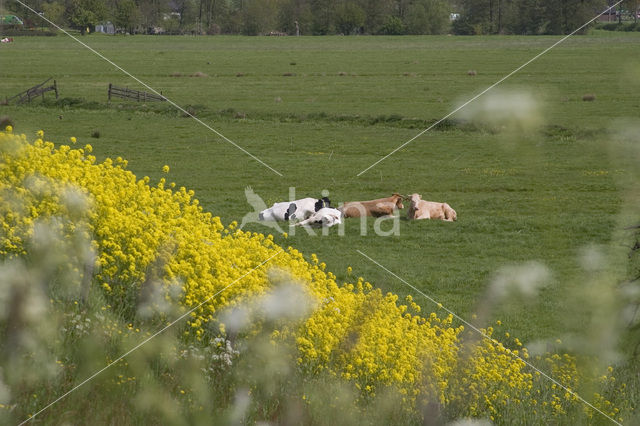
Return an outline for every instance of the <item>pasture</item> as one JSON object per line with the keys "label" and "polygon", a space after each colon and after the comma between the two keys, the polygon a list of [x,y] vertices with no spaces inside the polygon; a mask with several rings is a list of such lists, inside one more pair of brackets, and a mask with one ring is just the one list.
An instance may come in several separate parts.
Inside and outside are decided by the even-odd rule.
{"label": "pasture", "polygon": [[[171,99],[281,173],[276,174],[166,103],[139,103],[107,99],[108,83],[143,91],[147,89],[66,36],[19,38],[0,49],[0,97],[9,97],[52,76],[56,79],[62,97],[56,102],[50,93],[28,105],[0,105],[0,113],[14,120],[16,132],[31,134],[42,128],[48,140],[61,142],[77,136],[79,145],[91,144],[98,159],[124,157],[137,177],[161,178],[163,165],[170,165],[169,180],[194,191],[203,206],[227,224],[252,211],[243,194],[248,185],[269,204],[287,199],[292,186],[300,199],[328,189],[331,202],[374,199],[395,193],[421,193],[424,199],[449,203],[458,213],[458,222],[405,221],[407,204],[401,214],[398,235],[382,236],[375,233],[371,219],[363,236],[358,220],[347,221],[343,236],[334,227],[325,235],[308,235],[302,229],[287,237],[274,233],[275,242],[301,250],[308,259],[314,252],[341,281],[348,278],[348,266],[375,286],[402,296],[411,294],[427,313],[437,307],[361,255],[360,250],[465,319],[487,301],[487,289],[500,267],[536,260],[549,268],[552,276],[537,298],[527,301],[517,300],[495,305],[490,317],[524,342],[560,337],[582,330],[598,307],[596,298],[584,299],[592,271],[584,261],[586,248],[602,247],[614,283],[626,278],[626,226],[637,223],[631,197],[637,174],[637,151],[621,135],[635,130],[640,112],[639,34],[596,32],[590,35],[573,37],[504,82],[499,88],[528,94],[539,106],[530,118],[491,122],[462,120],[454,116],[358,177],[359,173],[470,98],[556,42],[557,37],[241,37],[87,36],[80,39],[127,71]],[[260,224],[249,224],[245,230],[271,232]],[[584,94],[595,94],[594,101],[583,101]]]}

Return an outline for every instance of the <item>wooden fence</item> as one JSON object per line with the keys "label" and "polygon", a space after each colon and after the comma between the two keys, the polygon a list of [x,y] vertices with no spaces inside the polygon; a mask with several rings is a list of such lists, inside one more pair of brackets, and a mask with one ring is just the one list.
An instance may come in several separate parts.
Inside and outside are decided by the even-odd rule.
{"label": "wooden fence", "polygon": [[30,88],[25,91],[18,94],[10,98],[5,98],[5,104],[8,104],[12,102],[19,104],[26,102],[29,102],[33,99],[41,95],[44,101],[44,93],[51,91],[55,92],[56,100],[58,97],[58,90],[56,80],[53,80],[53,84],[48,86],[44,86],[53,78],[52,77],[39,84]]}
{"label": "wooden fence", "polygon": [[136,90],[126,88],[122,88],[109,84],[108,95],[108,99],[110,102],[112,97],[116,97],[135,100],[139,102],[142,101],[144,102],[149,101],[166,101],[167,99],[163,96]]}

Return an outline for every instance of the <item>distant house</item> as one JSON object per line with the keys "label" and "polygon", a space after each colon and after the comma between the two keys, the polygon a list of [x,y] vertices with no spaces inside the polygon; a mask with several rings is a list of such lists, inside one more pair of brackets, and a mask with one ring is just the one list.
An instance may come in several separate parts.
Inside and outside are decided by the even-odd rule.
{"label": "distant house", "polygon": [[617,9],[613,8],[609,8],[605,10],[605,12],[598,16],[598,21],[601,22],[614,22],[618,21],[619,12]]}
{"label": "distant house", "polygon": [[115,27],[113,23],[109,21],[106,21],[95,26],[95,32],[98,32],[108,34],[115,34]]}

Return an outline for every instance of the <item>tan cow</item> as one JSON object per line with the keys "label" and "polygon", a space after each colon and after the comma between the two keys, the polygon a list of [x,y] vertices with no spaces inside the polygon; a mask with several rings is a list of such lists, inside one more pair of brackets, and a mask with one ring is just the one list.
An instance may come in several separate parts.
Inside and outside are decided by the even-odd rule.
{"label": "tan cow", "polygon": [[388,216],[394,214],[396,210],[404,208],[402,202],[403,196],[395,192],[391,197],[384,198],[366,201],[360,201],[346,202],[341,206],[339,208],[345,218],[369,216],[377,217]]}
{"label": "tan cow", "polygon": [[412,220],[415,219],[438,219],[446,221],[453,221],[457,220],[457,213],[446,203],[433,202],[422,200],[420,195],[416,193],[410,195],[411,205],[408,212],[408,219]]}

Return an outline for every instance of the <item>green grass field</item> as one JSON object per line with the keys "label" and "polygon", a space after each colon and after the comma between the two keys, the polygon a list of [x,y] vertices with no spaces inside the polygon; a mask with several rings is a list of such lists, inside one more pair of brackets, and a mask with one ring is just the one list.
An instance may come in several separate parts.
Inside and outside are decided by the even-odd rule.
{"label": "green grass field", "polygon": [[[228,223],[251,211],[243,190],[250,185],[268,204],[287,199],[291,186],[299,197],[316,196],[326,188],[333,203],[382,197],[394,192],[422,194],[425,199],[448,202],[459,213],[456,224],[431,221],[407,222],[403,210],[399,236],[376,236],[371,220],[364,237],[356,220],[347,223],[344,237],[332,228],[327,236],[310,236],[301,231],[287,239],[275,234],[278,243],[318,255],[340,279],[345,279],[348,265],[376,286],[403,295],[412,294],[427,312],[437,308],[358,253],[359,249],[466,319],[482,300],[493,275],[502,266],[536,260],[549,267],[554,277],[535,302],[501,307],[491,315],[524,341],[559,336],[580,329],[591,312],[572,307],[571,301],[587,275],[580,266],[580,252],[589,245],[621,246],[614,235],[631,220],[620,216],[635,170],[630,155],[612,137],[626,119],[640,115],[639,33],[599,33],[573,37],[503,83],[500,88],[530,91],[541,105],[539,126],[525,131],[452,121],[427,133],[364,174],[358,173],[456,107],[554,43],[558,37],[205,37],[87,36],[80,39],[127,71],[183,107],[283,174],[282,178],[170,106],[116,100],[107,105],[107,84],[145,90],[136,82],[68,37],[21,37],[0,48],[0,96],[9,97],[52,76],[57,80],[61,98],[56,104],[51,93],[27,106],[1,106],[0,115],[11,116],[17,131],[32,134],[43,128],[48,139],[60,143],[75,135],[83,145],[90,142],[98,159],[124,157],[135,174],[160,179],[163,165],[171,166],[169,179],[194,191],[204,207]],[[252,223],[250,230],[267,233],[269,229]],[[595,102],[583,102],[584,94],[596,94]],[[206,77],[190,77],[200,71]]]}

